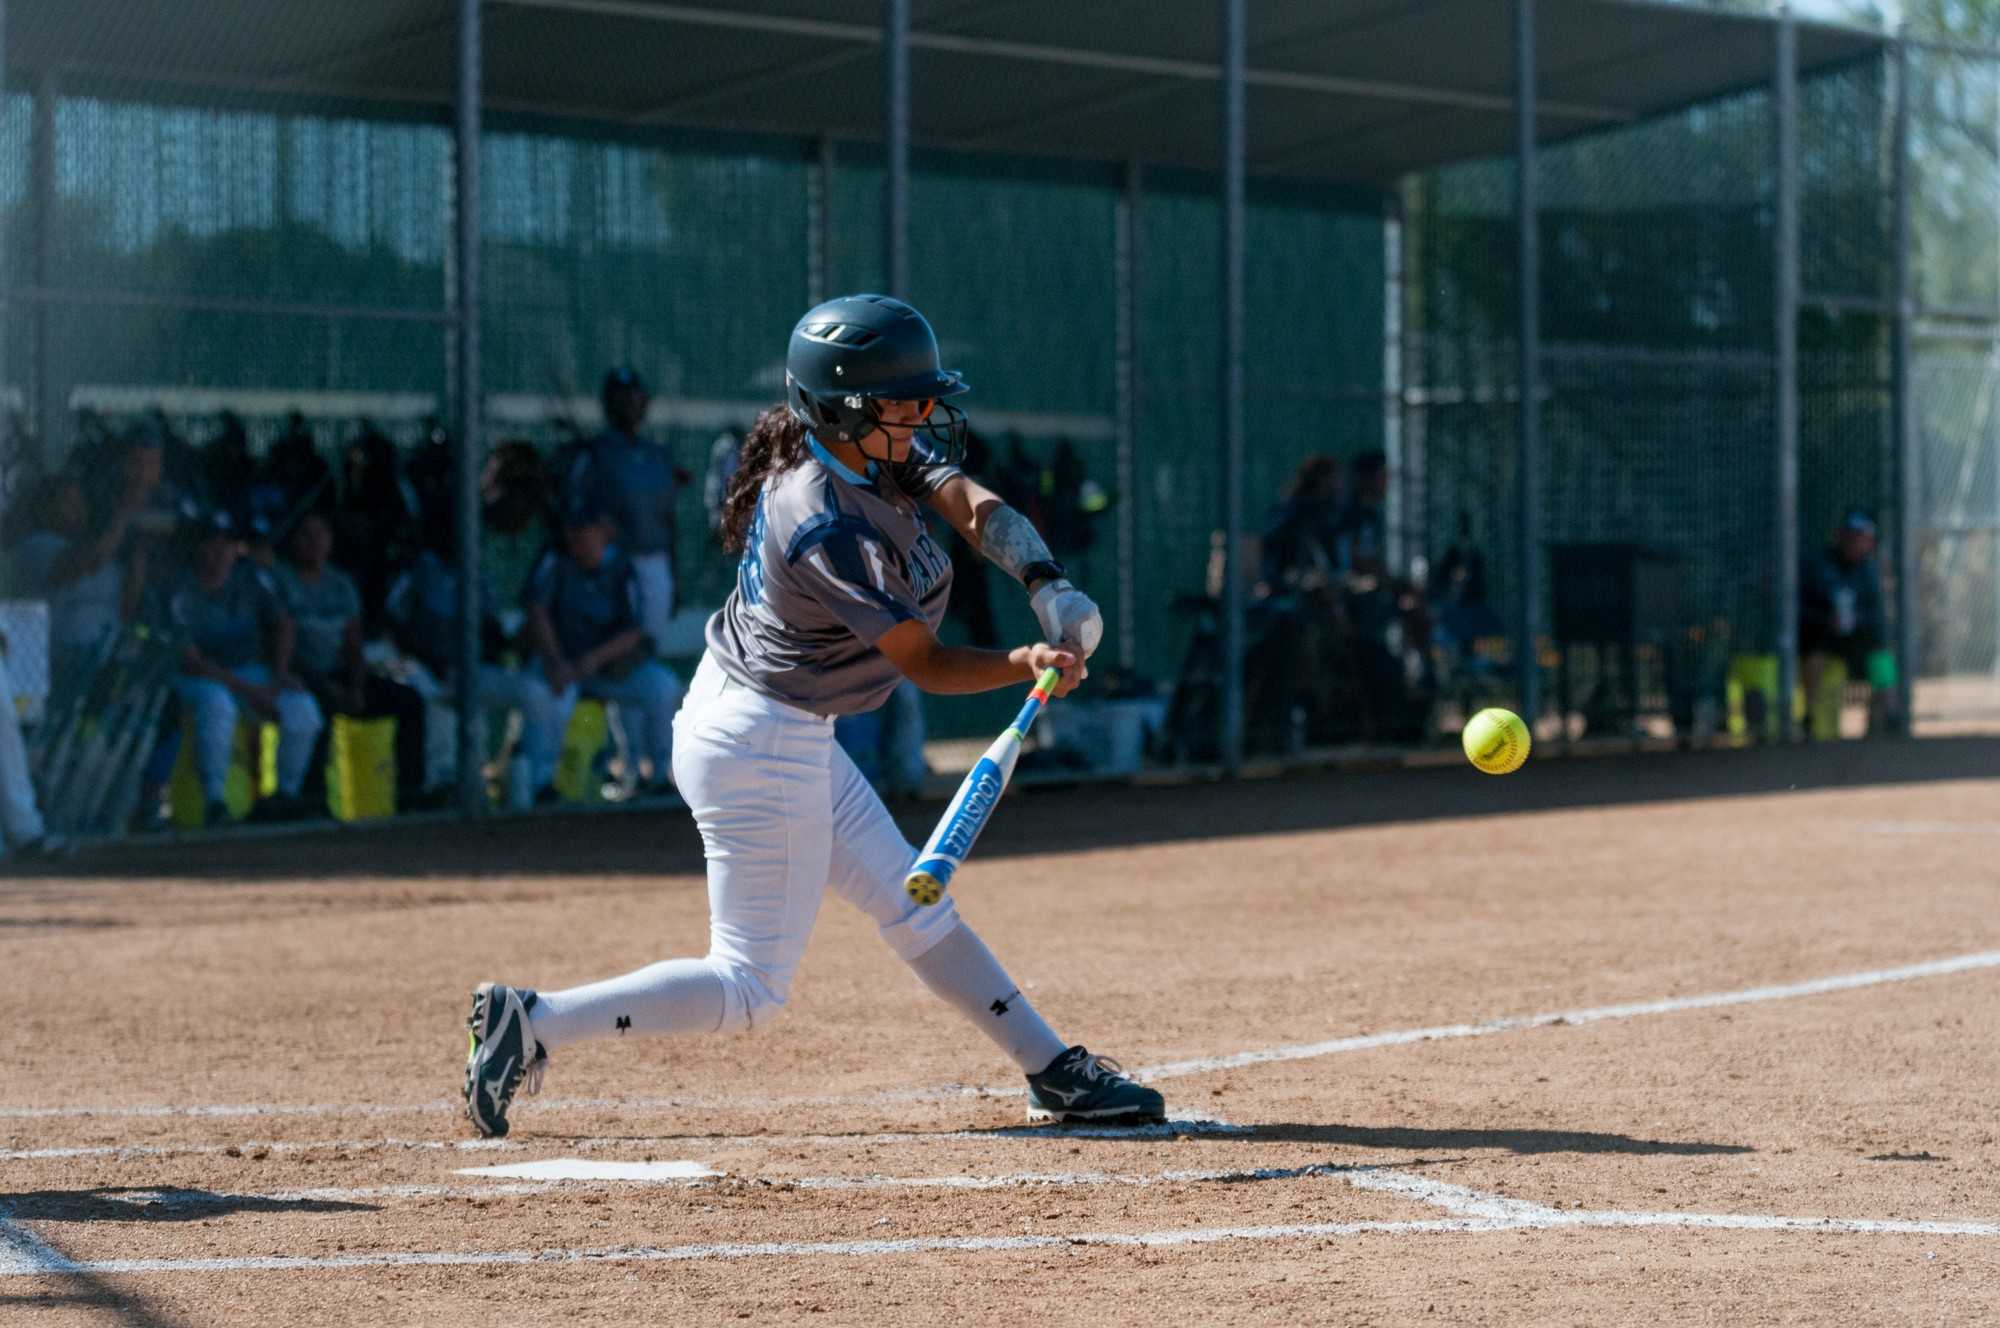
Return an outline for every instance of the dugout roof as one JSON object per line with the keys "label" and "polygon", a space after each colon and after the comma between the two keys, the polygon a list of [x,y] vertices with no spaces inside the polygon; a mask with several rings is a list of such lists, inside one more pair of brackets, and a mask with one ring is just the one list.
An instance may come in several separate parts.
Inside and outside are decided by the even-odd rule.
{"label": "dugout roof", "polygon": [[[881,0],[711,0],[697,5],[634,0],[487,0],[483,15],[487,107],[642,126],[697,126],[876,141],[882,134]],[[1219,158],[1219,7],[1214,0],[911,0],[912,140],[915,146],[1214,169]],[[1439,163],[1511,152],[1514,5],[1507,0],[1250,0],[1248,63],[1249,169],[1252,175],[1376,185]],[[183,97],[225,91],[448,107],[455,86],[455,0],[343,0],[339,3],[203,0],[197,4],[136,4],[129,0],[6,0],[5,58],[17,89],[52,71],[65,91],[179,88]],[[1543,140],[1555,141],[1769,82],[1773,61],[1772,19],[1652,0],[1538,0],[1539,120]],[[1871,56],[1886,38],[1854,27],[1799,20],[1801,73]]]}

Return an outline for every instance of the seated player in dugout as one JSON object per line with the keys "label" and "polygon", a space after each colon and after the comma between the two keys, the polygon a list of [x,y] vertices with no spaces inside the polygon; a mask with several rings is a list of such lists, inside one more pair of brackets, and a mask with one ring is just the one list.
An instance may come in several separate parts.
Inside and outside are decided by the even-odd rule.
{"label": "seated player in dugout", "polygon": [[1868,679],[1871,685],[1870,731],[1889,720],[1894,703],[1895,669],[1886,649],[1885,614],[1879,567],[1875,560],[1878,527],[1868,513],[1855,507],[1844,514],[1829,544],[1800,568],[1799,645],[1802,683],[1809,705],[1816,704],[1828,660],[1840,660],[1850,679]]}
{"label": "seated player in dugout", "polygon": [[564,514],[561,542],[547,549],[531,571],[524,594],[528,638],[537,655],[539,675],[554,700],[555,731],[561,734],[579,696],[617,703],[629,741],[648,764],[642,791],[653,795],[670,791],[675,712],[685,691],[677,677],[654,657],[654,645],[643,625],[643,594],[633,562],[611,541],[611,523],[602,511],[584,501]]}
{"label": "seated player in dugout", "polygon": [[[425,526],[426,546],[391,579],[384,612],[390,637],[402,657],[402,673],[425,698],[455,704],[457,665],[460,648],[460,589],[455,522],[445,520]],[[512,709],[521,713],[520,755],[527,759],[533,798],[550,803],[558,797],[553,787],[562,737],[553,697],[536,670],[515,667],[516,634],[497,606],[514,600],[494,592],[489,560],[483,558],[480,579],[480,653],[474,680],[476,704],[488,715],[502,717]]]}
{"label": "seated player in dugout", "polygon": [[329,561],[334,541],[332,523],[320,512],[308,512],[285,541],[289,561],[275,574],[287,609],[298,628],[293,668],[326,713],[359,718],[393,718],[396,722],[395,751],[398,806],[407,810],[420,804],[425,782],[426,706],[419,691],[367,668],[363,653],[363,597],[353,577]]}
{"label": "seated player in dugout", "polygon": [[207,809],[207,824],[219,824],[228,817],[224,796],[236,724],[246,710],[256,720],[274,720],[280,732],[276,763],[280,798],[259,806],[262,817],[302,816],[308,811],[300,795],[323,721],[321,709],[291,669],[297,631],[268,572],[244,560],[240,526],[227,512],[217,510],[202,516],[191,566],[166,590],[164,627],[182,644],[181,670],[174,687],[192,728],[194,765]]}
{"label": "seated player in dugout", "polygon": [[[758,418],[729,489],[722,524],[725,543],[742,554],[734,590],[706,627],[707,649],[676,722],[675,779],[704,839],[712,919],[706,957],[669,959],[622,976],[557,992],[484,982],[474,992],[464,1090],[470,1121],[483,1136],[505,1135],[516,1089],[537,1092],[550,1055],[582,1040],[636,1035],[743,1032],[769,1023],[785,1007],[823,896],[830,891],[869,916],[892,951],[1026,1074],[1030,1120],[1163,1119],[1163,1097],[1084,1048],[1065,1044],[946,898],[918,906],[903,887],[917,854],[834,738],[834,718],[879,707],[905,676],[927,691],[954,695],[1025,686],[1050,667],[1061,670],[1059,696],[1077,687],[1103,632],[1098,606],[1069,582],[1030,522],[958,470],[965,417],[945,399],[968,390],[958,373],[942,370],[933,329],[915,308],[889,297],[859,294],[810,309],[790,333],[784,401]],[[935,635],[950,593],[950,561],[925,531],[924,508],[941,516],[1027,590],[1045,640],[1003,651],[943,645]]]}

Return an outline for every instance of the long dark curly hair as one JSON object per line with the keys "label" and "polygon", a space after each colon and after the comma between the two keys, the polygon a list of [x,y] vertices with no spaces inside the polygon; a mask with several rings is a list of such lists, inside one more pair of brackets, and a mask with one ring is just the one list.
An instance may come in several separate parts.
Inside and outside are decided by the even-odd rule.
{"label": "long dark curly hair", "polygon": [[739,465],[729,482],[722,506],[720,532],[724,547],[733,553],[743,550],[749,525],[765,479],[797,466],[807,454],[807,430],[782,403],[766,409],[758,417],[741,446]]}

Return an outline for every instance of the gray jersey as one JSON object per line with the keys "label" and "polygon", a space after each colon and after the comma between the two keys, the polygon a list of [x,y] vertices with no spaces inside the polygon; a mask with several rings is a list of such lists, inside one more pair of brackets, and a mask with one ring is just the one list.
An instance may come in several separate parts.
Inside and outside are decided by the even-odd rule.
{"label": "gray jersey", "polygon": [[952,566],[944,550],[928,536],[921,500],[960,472],[954,468],[874,465],[868,477],[854,473],[813,444],[813,454],[795,468],[766,479],[740,561],[736,589],[706,627],[707,649],[728,676],[759,693],[819,715],[864,713],[882,704],[902,678],[895,665],[874,646],[879,638],[904,621],[924,621],[935,632],[947,605]]}

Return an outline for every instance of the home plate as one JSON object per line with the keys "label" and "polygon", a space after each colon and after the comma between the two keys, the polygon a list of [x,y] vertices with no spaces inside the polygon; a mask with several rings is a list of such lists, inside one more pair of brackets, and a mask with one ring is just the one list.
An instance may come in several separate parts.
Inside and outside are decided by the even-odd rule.
{"label": "home plate", "polygon": [[689,1180],[717,1177],[723,1173],[689,1160],[651,1161],[615,1161],[555,1158],[508,1165],[459,1169],[456,1174],[521,1179],[556,1180],[613,1180],[642,1181]]}

